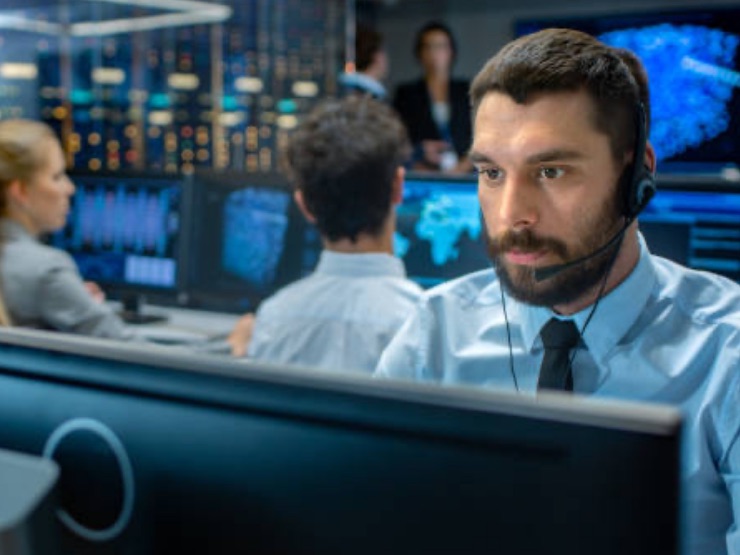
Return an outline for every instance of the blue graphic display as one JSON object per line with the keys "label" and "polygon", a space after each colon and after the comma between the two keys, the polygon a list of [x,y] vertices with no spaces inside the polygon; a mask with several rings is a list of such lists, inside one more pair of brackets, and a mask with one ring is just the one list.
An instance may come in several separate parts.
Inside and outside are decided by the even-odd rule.
{"label": "blue graphic display", "polygon": [[223,211],[223,238],[222,265],[225,270],[254,285],[262,287],[272,284],[283,250],[284,239],[288,226],[288,209],[291,195],[284,191],[265,189],[247,188],[230,193],[224,204]]}
{"label": "blue graphic display", "polygon": [[649,247],[652,252],[693,268],[715,272],[740,282],[740,191],[728,192],[691,191],[659,189],[658,193],[639,218],[640,229],[646,238]]}
{"label": "blue graphic display", "polygon": [[72,177],[77,186],[67,225],[51,237],[50,243],[69,252],[75,260],[83,277],[106,285],[141,286],[172,289],[176,287],[178,269],[177,252],[180,230],[181,183],[176,180],[151,178],[140,176],[130,178],[106,176],[81,175]]}
{"label": "blue graphic display", "polygon": [[405,262],[409,276],[423,286],[431,286],[452,278],[486,267],[488,263],[483,242],[483,230],[477,194],[477,186],[474,180],[460,181],[441,178],[437,179],[407,179],[405,186],[403,203],[397,208],[397,231],[395,237],[395,251]]}
{"label": "blue graphic display", "polygon": [[553,27],[576,29],[591,34],[609,45],[630,50],[640,58],[648,73],[652,116],[651,120],[650,141],[656,151],[659,171],[664,174],[679,173],[697,173],[726,176],[730,179],[740,160],[740,7],[697,7],[688,10],[626,12],[578,17],[520,20],[515,24],[515,34],[519,36]]}
{"label": "blue graphic display", "polygon": [[735,88],[740,86],[740,74],[732,69],[740,40],[739,36],[719,30],[696,25],[676,25],[667,23],[648,27],[622,29],[598,35],[601,40],[610,45],[631,50],[641,59],[649,75],[652,112],[652,126],[650,138],[659,160],[672,158],[717,137],[729,128],[731,117],[729,106]]}

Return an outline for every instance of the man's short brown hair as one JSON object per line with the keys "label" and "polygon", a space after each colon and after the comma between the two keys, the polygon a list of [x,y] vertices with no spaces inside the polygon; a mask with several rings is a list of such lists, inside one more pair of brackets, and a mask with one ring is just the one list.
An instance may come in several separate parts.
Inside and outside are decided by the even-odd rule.
{"label": "man's short brown hair", "polygon": [[510,42],[490,59],[476,77],[471,86],[472,115],[474,120],[481,102],[489,92],[498,92],[508,95],[516,102],[523,104],[540,94],[585,90],[593,101],[592,117],[595,128],[608,136],[615,161],[621,163],[627,153],[634,149],[636,133],[634,124],[636,107],[639,102],[644,103],[645,113],[649,114],[649,101],[645,71],[637,58],[631,53],[613,48],[584,33],[568,29],[546,29]]}

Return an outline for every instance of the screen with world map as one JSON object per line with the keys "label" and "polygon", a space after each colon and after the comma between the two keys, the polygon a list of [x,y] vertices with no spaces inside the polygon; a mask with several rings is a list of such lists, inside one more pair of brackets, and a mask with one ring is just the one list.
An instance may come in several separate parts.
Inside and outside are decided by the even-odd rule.
{"label": "screen with world map", "polygon": [[548,27],[567,27],[590,33],[609,45],[629,49],[641,59],[649,76],[652,119],[650,139],[659,160],[658,170],[666,172],[698,172],[721,173],[729,169],[732,176],[736,176],[740,149],[740,8],[704,8],[683,11],[604,15],[563,19],[533,19],[517,21],[514,33],[524,35]]}
{"label": "screen with world map", "polygon": [[394,241],[396,254],[404,260],[409,277],[424,287],[429,287],[474,271],[490,267],[486,253],[483,228],[477,194],[477,182],[474,176],[459,178],[443,176],[428,177],[412,175],[406,178],[403,201],[397,210],[397,230]]}

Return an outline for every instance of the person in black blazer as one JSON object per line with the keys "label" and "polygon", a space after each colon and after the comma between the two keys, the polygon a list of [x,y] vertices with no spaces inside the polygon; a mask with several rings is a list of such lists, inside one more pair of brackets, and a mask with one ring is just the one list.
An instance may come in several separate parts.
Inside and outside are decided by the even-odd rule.
{"label": "person in black blazer", "polygon": [[470,145],[472,132],[468,96],[469,82],[451,78],[451,72],[457,50],[454,36],[447,26],[438,22],[430,22],[423,26],[416,35],[414,53],[424,72],[423,77],[415,81],[398,85],[393,104],[406,126],[415,149],[411,169],[463,173],[473,170],[466,157]]}

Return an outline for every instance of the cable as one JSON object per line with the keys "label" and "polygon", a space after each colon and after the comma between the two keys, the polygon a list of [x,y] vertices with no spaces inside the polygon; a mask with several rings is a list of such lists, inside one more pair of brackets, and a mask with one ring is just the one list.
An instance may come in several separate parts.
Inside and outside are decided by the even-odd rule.
{"label": "cable", "polygon": [[[623,233],[618,241],[609,261],[600,285],[596,300],[580,331],[581,341],[583,341],[583,336],[595,313],[604,295],[609,276],[613,268],[620,250],[624,237]],[[507,334],[507,340],[509,352],[509,366],[516,392],[520,392],[514,367],[513,350],[510,327],[503,288],[499,280],[499,286]],[[572,367],[579,350],[575,348],[568,363],[568,369],[572,378]],[[625,229],[632,223],[633,219],[628,219],[624,227]]]}
{"label": "cable", "polygon": [[[593,305],[590,312],[585,321],[580,331],[581,341],[583,341],[583,336],[595,313],[604,295],[608,278],[614,266],[617,257],[620,251],[624,236],[622,236],[618,242],[614,251],[610,259],[599,289],[596,300]],[[572,377],[572,369],[573,363],[580,349],[575,348],[569,361],[568,368]],[[632,220],[629,219],[625,227],[631,225]]]}
{"label": "cable", "polygon": [[506,302],[501,283],[499,281],[499,286],[506,327],[507,337],[509,352],[509,362],[510,370],[515,388],[516,393],[520,392],[517,379],[514,368],[513,352],[510,327],[506,306]]}

